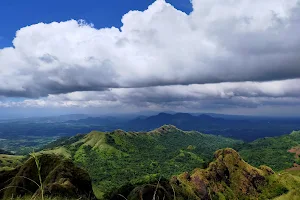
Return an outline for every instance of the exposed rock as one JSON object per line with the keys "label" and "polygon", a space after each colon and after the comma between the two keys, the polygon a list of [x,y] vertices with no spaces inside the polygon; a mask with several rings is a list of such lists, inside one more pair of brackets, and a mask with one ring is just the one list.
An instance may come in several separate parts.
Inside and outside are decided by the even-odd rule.
{"label": "exposed rock", "polygon": [[215,158],[214,162],[210,163],[208,169],[196,169],[189,177],[184,173],[172,179],[171,183],[180,196],[187,196],[192,199],[212,199],[212,197],[218,197],[223,196],[227,199],[246,199],[243,197],[259,198],[262,190],[268,183],[267,176],[274,174],[273,170],[269,167],[263,166],[259,169],[253,167],[244,161],[235,150],[227,148],[218,151],[214,154]]}
{"label": "exposed rock", "polygon": [[269,167],[264,165],[260,166],[259,169],[261,169],[265,174],[266,175],[271,175],[276,173]]}

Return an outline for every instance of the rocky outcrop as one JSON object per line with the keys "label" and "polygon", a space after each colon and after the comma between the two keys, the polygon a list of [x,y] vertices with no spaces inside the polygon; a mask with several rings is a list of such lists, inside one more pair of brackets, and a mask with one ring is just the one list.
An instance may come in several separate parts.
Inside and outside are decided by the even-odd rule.
{"label": "rocky outcrop", "polygon": [[[45,196],[49,196],[53,197],[60,196],[70,198],[91,199],[95,199],[94,195],[92,191],[92,187],[91,180],[87,172],[82,169],[75,166],[71,161],[63,159],[57,156],[53,155],[40,155],[37,159],[40,164],[41,168],[40,174],[44,188],[43,189]],[[4,184],[0,185],[0,189],[7,188],[0,193],[0,197],[9,198],[13,196],[23,196],[27,195],[40,196],[41,192],[39,185],[40,184],[39,175],[36,163],[34,158],[30,158],[21,166],[16,169],[9,171],[5,171],[0,173],[0,180],[4,180]]]}
{"label": "rocky outcrop", "polygon": [[211,199],[215,198],[238,199],[259,199],[265,188],[270,186],[267,177],[274,173],[270,167],[263,166],[259,169],[252,166],[245,162],[235,150],[227,148],[217,151],[214,155],[215,161],[210,163],[207,169],[195,169],[192,174],[184,173],[178,176],[172,178],[171,183],[180,196],[187,197],[190,199]]}
{"label": "rocky outcrop", "polygon": [[[131,192],[123,195],[130,200],[141,200],[164,199],[172,199],[183,200],[187,199],[196,200],[227,199],[235,200],[242,199],[271,199],[288,191],[284,186],[275,181],[269,181],[269,177],[272,176],[275,180],[276,176],[271,168],[264,166],[257,168],[253,167],[244,161],[236,151],[227,147],[226,149],[219,150],[214,154],[215,160],[209,164],[208,168],[204,169],[196,169],[191,173],[186,172],[174,177],[173,176],[169,182],[162,182],[144,185],[135,187]],[[124,198],[119,196],[112,196],[114,200],[120,199]],[[156,199],[152,197],[156,195]]]}

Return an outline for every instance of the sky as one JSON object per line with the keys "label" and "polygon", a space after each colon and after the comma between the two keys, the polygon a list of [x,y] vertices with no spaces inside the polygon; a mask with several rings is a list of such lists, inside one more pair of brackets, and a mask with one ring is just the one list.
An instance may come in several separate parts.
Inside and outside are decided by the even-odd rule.
{"label": "sky", "polygon": [[21,114],[30,115],[60,113],[124,113],[174,111],[181,112],[208,112],[249,115],[299,116],[300,106],[300,0],[283,1],[279,0],[155,0],[121,0],[101,1],[96,0],[78,1],[47,1],[29,0],[25,1],[3,0],[0,4],[0,73],[0,116]]}

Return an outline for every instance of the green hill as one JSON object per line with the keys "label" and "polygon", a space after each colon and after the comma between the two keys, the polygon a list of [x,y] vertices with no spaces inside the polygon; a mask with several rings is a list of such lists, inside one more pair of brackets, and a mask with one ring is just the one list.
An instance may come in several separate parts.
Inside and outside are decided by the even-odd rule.
{"label": "green hill", "polygon": [[213,152],[221,148],[232,147],[242,142],[226,138],[220,136],[208,135],[193,131],[182,131],[173,126],[166,125],[149,132],[125,132],[121,130],[117,130],[113,132],[100,132],[94,131],[86,135],[80,135],[48,145],[49,149],[42,152],[61,154],[68,158],[72,158],[78,165],[84,167],[89,173],[92,179],[95,193],[99,198],[109,194],[113,191],[129,183],[134,184],[154,181],[160,177],[164,177],[168,178],[175,174],[178,174],[184,171],[190,171],[197,167],[206,167],[206,165],[213,157]]}
{"label": "green hill", "polygon": [[255,141],[250,143],[246,143],[237,148],[242,157],[250,164],[256,166],[265,165],[269,166],[276,171],[278,171],[293,167],[293,164],[300,164],[300,160],[298,155],[296,155],[298,147],[300,146],[300,131],[295,131],[290,134],[278,137],[274,137],[259,139]]}

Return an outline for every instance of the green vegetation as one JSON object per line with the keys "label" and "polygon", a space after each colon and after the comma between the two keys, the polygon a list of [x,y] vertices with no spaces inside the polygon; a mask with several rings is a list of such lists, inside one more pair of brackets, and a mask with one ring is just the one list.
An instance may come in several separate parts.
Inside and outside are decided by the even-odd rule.
{"label": "green vegetation", "polygon": [[291,149],[300,145],[300,131],[295,131],[290,134],[278,137],[267,138],[259,139],[255,141],[250,143],[246,143],[237,147],[237,149],[243,158],[250,164],[255,166],[266,165],[277,171],[283,170],[292,167],[294,162],[299,162],[299,159],[296,158],[294,153],[287,152]]}
{"label": "green vegetation", "polygon": [[220,150],[215,153],[215,161],[210,163],[207,169],[195,169],[192,174],[184,173],[176,177],[172,178],[171,183],[180,198],[176,198],[179,199],[203,199],[209,197],[212,199],[255,199],[270,199],[279,196],[288,192],[288,190],[283,183],[279,182],[277,177],[273,171],[268,167],[264,166],[258,169],[258,168],[253,167],[244,161],[237,152],[228,148]]}
{"label": "green vegetation", "polygon": [[[57,136],[53,137],[37,136],[17,136],[19,137],[14,137],[7,139],[0,139],[0,147],[1,149],[5,149],[7,151],[14,152],[15,154],[22,155],[27,155],[34,150],[38,150],[48,144],[58,139],[58,137]],[[0,153],[1,155],[1,150]]]}
{"label": "green vegetation", "polygon": [[[34,153],[31,153],[30,155],[34,160],[36,165],[38,177],[39,182],[36,184],[38,187],[40,192],[40,196],[42,200],[44,200],[44,186],[41,174],[41,166],[38,155]],[[33,182],[37,183],[34,181],[33,181]]]}
{"label": "green vegetation", "polygon": [[288,173],[281,174],[277,174],[270,168],[266,166],[261,166],[259,169],[254,167],[245,162],[235,150],[228,148],[216,151],[214,155],[215,159],[210,163],[206,169],[196,169],[191,173],[185,172],[177,176],[173,176],[170,180],[161,180],[147,184],[143,184],[129,189],[129,184],[126,190],[118,190],[111,199],[120,199],[117,194],[120,194],[130,200],[152,199],[153,194],[157,195],[158,199],[175,200],[196,200],[207,199],[212,200],[216,199],[222,200],[226,199],[235,200],[260,200],[275,199],[279,200],[294,199],[299,199],[300,197],[298,189],[300,185],[300,177],[294,176]]}
{"label": "green vegetation", "polygon": [[288,188],[289,192],[280,196],[280,197],[275,198],[274,200],[296,200],[300,199],[300,189],[299,191],[300,185],[300,171],[294,171],[295,173],[288,172],[284,172],[277,175],[278,181],[279,182],[284,185],[285,185],[286,188]]}
{"label": "green vegetation", "polygon": [[71,143],[66,140],[62,142],[68,145],[61,146],[60,143],[57,148],[53,148],[49,151],[57,151],[62,148],[73,158],[74,162],[86,169],[90,174],[94,184],[95,193],[99,198],[109,194],[113,191],[127,184],[135,184],[157,180],[160,176],[168,178],[175,174],[178,174],[184,171],[189,171],[199,167],[205,167],[208,162],[212,159],[213,152],[220,148],[231,147],[242,142],[218,136],[203,134],[193,131],[187,132],[180,130],[173,126],[164,126],[151,132],[126,132],[119,130],[109,133],[98,132],[94,131],[76,141],[74,138],[70,138]]}
{"label": "green vegetation", "polygon": [[70,199],[95,199],[92,190],[92,185],[90,177],[86,171],[74,165],[74,163],[67,159],[64,159],[58,156],[47,154],[42,155],[40,154],[31,154],[31,157],[23,165],[11,170],[0,171],[0,198],[6,199],[10,199],[13,197],[24,197],[30,195],[34,199],[39,199],[43,200],[49,197],[60,197]]}
{"label": "green vegetation", "polygon": [[[73,198],[61,197],[45,197],[44,200],[78,200],[77,198]],[[8,199],[10,200],[40,200],[37,198],[32,198],[32,196],[25,196],[21,197],[14,197]]]}
{"label": "green vegetation", "polygon": [[25,156],[21,156],[11,155],[0,154],[0,171],[5,170],[13,169],[14,168],[22,164],[22,160],[23,162],[25,158]]}
{"label": "green vegetation", "polygon": [[[69,187],[69,182],[78,188],[88,185],[85,191],[93,191],[99,199],[124,199],[121,194],[129,200],[137,200],[141,194],[152,198],[155,193],[159,199],[181,200],[190,199],[271,199],[279,200],[300,199],[300,166],[298,168],[300,151],[300,131],[279,137],[259,139],[250,143],[240,141],[219,136],[203,134],[195,131],[183,131],[171,125],[166,125],[149,132],[127,132],[120,130],[109,132],[103,132],[93,131],[87,135],[79,134],[70,138],[64,137],[49,144],[38,152],[23,165],[21,163],[29,157],[10,155],[0,155],[0,180],[12,179],[8,186],[28,187],[33,194],[43,196],[45,189],[45,195],[44,199],[48,200],[49,194],[53,194],[53,200],[61,200],[58,196],[63,196],[66,200],[74,197]],[[23,194],[22,199],[26,199],[22,191],[12,187],[3,193],[4,197],[10,198]],[[33,184],[19,177],[28,177],[39,184]],[[70,160],[88,172],[86,173],[74,165]],[[57,189],[55,194],[52,190],[53,186]],[[238,153],[231,148],[238,149]],[[86,184],[81,184],[82,179]],[[289,168],[293,169],[283,171]]]}

